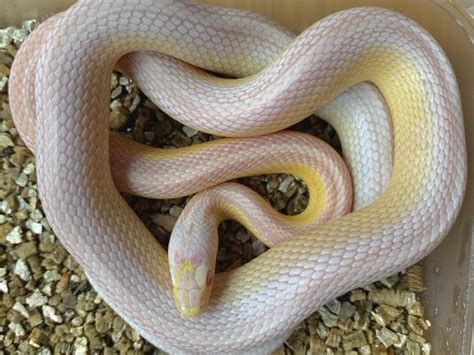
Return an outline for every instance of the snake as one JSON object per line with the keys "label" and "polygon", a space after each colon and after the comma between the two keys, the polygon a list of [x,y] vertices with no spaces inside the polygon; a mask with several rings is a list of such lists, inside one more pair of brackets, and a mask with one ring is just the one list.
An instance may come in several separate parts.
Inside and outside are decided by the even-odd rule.
{"label": "snake", "polygon": [[[113,309],[153,344],[170,353],[268,353],[279,347],[297,325],[325,302],[352,289],[401,270],[420,260],[436,247],[452,227],[461,206],[466,186],[466,150],[461,105],[455,75],[446,55],[433,38],[414,21],[387,9],[366,7],[344,10],[322,19],[296,37],[261,16],[242,11],[207,6],[188,1],[106,0],[100,2],[81,0],[50,22],[38,49],[33,71],[34,85],[21,86],[21,58],[12,70],[10,91],[13,115],[18,126],[19,107],[13,105],[22,94],[32,100],[34,113],[21,136],[34,142],[38,173],[38,185],[47,219],[68,251],[80,262],[93,286]],[[205,166],[192,158],[205,156],[207,161],[217,162],[216,152],[227,144],[262,144],[265,135],[279,131],[322,109],[338,96],[364,82],[377,87],[390,115],[393,160],[387,186],[364,206],[283,241],[240,268],[216,275],[208,306],[200,316],[186,319],[175,306],[167,254],[121,197],[119,179],[131,179],[133,162],[118,160],[114,168],[112,151],[136,157],[153,166],[152,151],[109,132],[108,123],[111,73],[117,62],[140,58],[140,53],[155,63],[167,60],[170,68],[185,68],[163,84],[161,108],[175,118],[232,138],[165,154],[162,150],[163,161],[181,159],[181,165],[171,164],[176,174],[195,170],[186,165]],[[183,98],[183,83],[194,83],[201,89]],[[238,79],[218,78],[192,67],[230,74]],[[213,176],[205,188],[218,189]],[[186,193],[198,189],[191,180]],[[244,162],[247,150],[240,150]],[[180,194],[179,188],[167,194]],[[149,189],[135,186],[130,190]]]}
{"label": "snake", "polygon": [[[226,140],[226,145],[219,145],[216,155],[222,158],[209,161],[205,157],[181,150],[181,154],[201,164],[188,164],[169,152],[139,144],[130,149],[130,142],[119,135],[111,135],[111,165],[114,182],[120,191],[151,198],[168,198],[191,194],[230,179],[264,173],[280,172],[303,176],[312,190],[310,195],[325,200],[310,204],[305,214],[287,223],[288,218],[276,213],[250,190],[232,185],[232,193],[222,194],[223,186],[207,192],[206,196],[217,195],[212,201],[227,201],[231,195],[233,208],[240,209],[239,214],[232,213],[229,217],[240,221],[268,246],[273,246],[295,235],[348,212],[350,205],[349,178],[335,155],[323,145],[302,134],[279,134],[277,140],[270,137],[240,141]],[[353,209],[361,208],[376,199],[385,188],[391,175],[392,148],[389,115],[379,92],[371,85],[364,83],[347,90],[316,113],[337,129],[344,151],[345,159],[354,181]],[[209,203],[193,202],[186,208],[185,215],[194,205],[201,217],[181,218],[171,237],[168,252],[176,304],[183,316],[198,315],[208,303],[214,275],[218,236],[215,228],[199,233],[179,233],[189,227],[192,220],[200,219],[199,226],[210,226],[202,212],[210,208]],[[12,108],[17,126],[25,143],[31,150],[35,151],[35,83],[34,78],[38,52],[45,37],[60,16],[56,16],[43,23],[27,40],[16,59],[10,87]],[[134,52],[120,60],[118,69],[127,73],[158,106],[176,107],[169,100],[175,97],[158,83],[175,82],[177,73],[191,72],[187,79],[203,73],[195,68],[158,53]],[[186,82],[176,93],[184,96],[200,88],[199,82]],[[211,127],[199,122],[195,123],[175,114],[178,120],[208,132]],[[245,165],[241,166],[241,150],[253,149]],[[280,43],[290,38],[287,33],[275,26],[280,33]],[[325,165],[320,182],[313,176]],[[259,211],[259,218],[255,218],[245,211]],[[206,152],[213,152],[213,144],[206,144]],[[230,168],[232,173],[224,177],[222,170]],[[215,134],[230,134],[214,127]],[[182,171],[183,166],[192,167],[191,171]],[[272,228],[261,228],[266,222]],[[324,215],[316,212],[324,209]],[[302,171],[309,168],[315,171]],[[218,177],[210,181],[210,177]]]}

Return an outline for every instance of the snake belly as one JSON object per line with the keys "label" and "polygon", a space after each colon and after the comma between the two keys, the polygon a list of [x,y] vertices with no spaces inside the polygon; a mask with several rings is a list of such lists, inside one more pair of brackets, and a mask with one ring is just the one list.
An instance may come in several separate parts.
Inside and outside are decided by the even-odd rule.
{"label": "snake belly", "polygon": [[[108,89],[111,71],[116,61],[127,52],[139,50],[157,51],[197,65],[213,59],[209,54],[223,49],[223,62],[232,62],[236,43],[227,41],[225,31],[207,20],[207,15],[225,11],[181,1],[121,1],[81,1],[63,14],[41,46],[36,75],[37,154],[39,186],[48,219],[64,245],[81,264],[106,301],[126,320],[154,344],[169,352],[264,352],[272,350],[298,323],[326,301],[353,288],[402,269],[426,255],[440,242],[454,222],[462,202],[466,180],[466,155],[462,115],[456,79],[446,56],[430,35],[409,19],[388,10],[372,8],[358,8],[339,12],[318,22],[295,39],[273,62],[251,77],[219,85],[212,99],[222,107],[214,116],[232,131],[237,125],[236,116],[244,119],[241,135],[259,134],[284,128],[315,112],[337,95],[358,83],[369,81],[381,91],[391,115],[393,134],[393,171],[388,187],[381,197],[368,206],[277,246],[237,270],[217,276],[208,312],[195,319],[182,319],[174,308],[166,254],[122,199],[115,188],[109,164],[108,117]],[[200,46],[190,46],[199,30],[205,40]],[[248,13],[242,12],[239,18],[244,22]],[[181,102],[183,112],[192,108]],[[201,84],[210,90],[208,81]]]}

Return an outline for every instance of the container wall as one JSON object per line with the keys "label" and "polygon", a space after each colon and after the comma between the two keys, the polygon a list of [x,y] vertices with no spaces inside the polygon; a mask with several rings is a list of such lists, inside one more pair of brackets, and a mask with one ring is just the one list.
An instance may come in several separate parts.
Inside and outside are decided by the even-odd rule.
{"label": "container wall", "polygon": [[[232,7],[239,7],[263,13],[296,32],[301,31],[319,19],[333,12],[354,6],[381,6],[401,12],[415,20],[432,33],[445,50],[456,72],[462,96],[468,149],[469,181],[466,197],[461,213],[454,227],[444,242],[424,261],[425,275],[427,287],[426,302],[428,316],[433,325],[429,335],[434,354],[471,354],[473,307],[473,285],[474,245],[472,244],[474,212],[473,165],[474,167],[474,72],[472,68],[474,61],[474,38],[473,19],[468,10],[474,14],[474,6],[471,0],[450,1],[406,0],[215,0],[207,0],[208,3]],[[0,0],[0,27],[20,23],[25,19],[46,17],[65,8],[75,1],[67,0],[37,0],[33,2],[26,0]]]}

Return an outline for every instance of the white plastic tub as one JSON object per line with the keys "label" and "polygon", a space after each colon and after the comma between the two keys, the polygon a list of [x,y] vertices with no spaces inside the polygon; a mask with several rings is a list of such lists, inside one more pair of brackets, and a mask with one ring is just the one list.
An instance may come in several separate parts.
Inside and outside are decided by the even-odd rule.
{"label": "white plastic tub", "polygon": [[[319,19],[333,12],[355,6],[379,6],[399,11],[415,20],[432,33],[445,50],[455,70],[461,90],[464,112],[468,150],[469,172],[469,181],[464,204],[457,222],[446,240],[428,257],[424,260],[425,277],[427,289],[425,293],[427,316],[432,322],[432,327],[427,336],[433,345],[433,354],[470,354],[472,350],[473,329],[472,324],[473,318],[474,248],[472,242],[474,219],[474,191],[473,186],[474,146],[474,38],[473,17],[469,13],[469,6],[474,15],[474,2],[470,0],[437,0],[433,1],[423,0],[209,0],[205,2],[223,6],[238,7],[256,11],[271,17],[295,32],[301,31]],[[74,2],[70,0],[0,0],[0,28],[14,24],[20,24],[23,20],[33,18],[42,18],[64,9]]]}

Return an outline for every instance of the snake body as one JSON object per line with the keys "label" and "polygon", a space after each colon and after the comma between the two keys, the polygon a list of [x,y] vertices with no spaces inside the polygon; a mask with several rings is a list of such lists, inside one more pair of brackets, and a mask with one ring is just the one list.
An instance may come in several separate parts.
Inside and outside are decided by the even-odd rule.
{"label": "snake body", "polygon": [[[454,222],[462,202],[466,180],[466,153],[461,108],[456,80],[446,56],[429,34],[412,21],[391,11],[374,8],[356,8],[334,14],[318,22],[288,44],[268,41],[262,58],[252,46],[266,41],[249,36],[258,32],[269,38],[281,35],[282,30],[258,16],[245,12],[215,8],[179,1],[118,0],[97,2],[84,0],[77,3],[57,18],[38,47],[34,88],[35,152],[38,164],[38,181],[45,211],[52,226],[66,247],[84,268],[90,280],[109,304],[127,321],[155,345],[170,352],[231,353],[264,353],[275,349],[298,323],[326,301],[351,289],[407,267],[427,254],[440,242]],[[139,50],[156,51],[209,70],[250,77],[234,80],[212,78],[200,71],[188,70],[177,76],[176,83],[196,82],[202,90],[196,95],[206,108],[206,116],[197,116],[192,100],[176,100],[179,85],[162,93],[175,106],[163,108],[182,121],[188,119],[213,128],[218,123],[228,136],[248,136],[274,132],[290,125],[319,110],[340,93],[364,81],[372,82],[383,96],[391,117],[393,140],[393,168],[390,181],[381,196],[361,209],[298,235],[274,247],[249,263],[233,271],[217,275],[208,308],[199,318],[182,318],[174,305],[167,255],[121,197],[116,188],[109,163],[109,148],[126,151],[147,161],[143,148],[113,136],[108,140],[108,97],[111,70],[123,54]],[[173,157],[191,157],[187,164],[198,163],[191,158],[207,152],[207,160],[217,159],[205,146],[192,148]],[[12,98],[22,92],[14,83],[22,80],[12,72]],[[218,151],[219,143],[212,143],[213,153]],[[242,54],[250,58],[242,62]]]}

